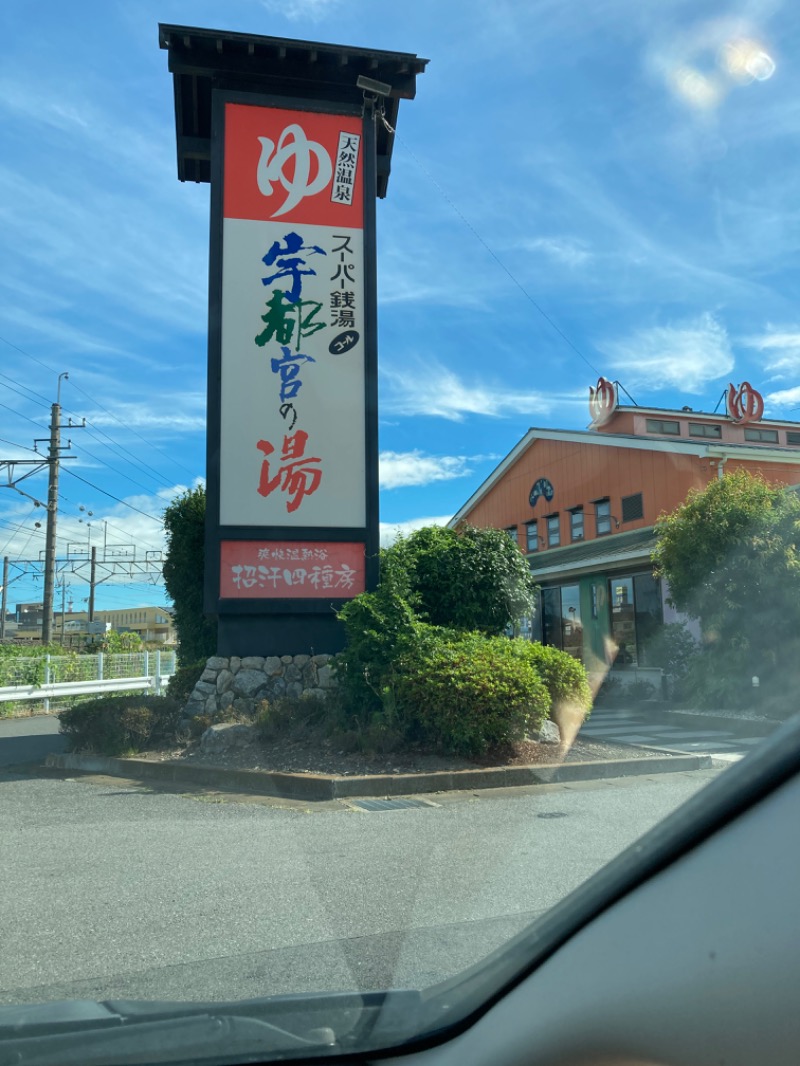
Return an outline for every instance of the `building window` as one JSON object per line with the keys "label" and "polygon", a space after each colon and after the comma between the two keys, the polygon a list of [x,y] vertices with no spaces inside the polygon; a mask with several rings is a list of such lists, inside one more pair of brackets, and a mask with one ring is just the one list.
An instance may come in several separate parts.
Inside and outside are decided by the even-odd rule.
{"label": "building window", "polygon": [[580,589],[578,584],[542,589],[542,628],[543,642],[566,652],[581,660],[583,648],[583,631],[581,615]]}
{"label": "building window", "polygon": [[611,637],[617,648],[614,666],[648,666],[649,648],[654,637],[663,623],[663,608],[659,581],[650,574],[640,574],[629,577],[611,578],[608,584],[609,602],[611,610]]}
{"label": "building window", "polygon": [[512,526],[506,527],[506,531],[514,544],[518,546],[518,534],[516,525]]}
{"label": "building window", "polygon": [[622,511],[621,519],[623,523],[638,520],[643,518],[643,497],[641,492],[626,497],[622,497],[621,503]]}
{"label": "building window", "polygon": [[778,444],[778,431],[774,430],[758,428],[745,428],[744,433],[744,438],[746,441]]}
{"label": "building window", "polygon": [[721,439],[721,425],[717,424],[705,423],[689,422],[688,427],[689,435],[693,437],[700,437],[717,439]]}
{"label": "building window", "polygon": [[558,514],[554,514],[546,517],[547,529],[547,537],[548,547],[555,547],[560,545],[560,518]]}
{"label": "building window", "polygon": [[575,508],[570,511],[570,533],[572,542],[581,541],[584,539],[584,516],[583,507]]}
{"label": "building window", "polygon": [[529,521],[526,525],[526,546],[528,553],[538,551],[539,544],[538,533],[538,521]]}
{"label": "building window", "polygon": [[800,432],[794,431],[786,431],[786,441],[787,445],[800,445]]}
{"label": "building window", "polygon": [[647,432],[656,434],[669,435],[680,435],[680,423],[676,420],[666,420],[647,418],[646,425]]}
{"label": "building window", "polygon": [[610,499],[596,500],[594,504],[596,524],[596,536],[608,535],[611,531],[611,522]]}

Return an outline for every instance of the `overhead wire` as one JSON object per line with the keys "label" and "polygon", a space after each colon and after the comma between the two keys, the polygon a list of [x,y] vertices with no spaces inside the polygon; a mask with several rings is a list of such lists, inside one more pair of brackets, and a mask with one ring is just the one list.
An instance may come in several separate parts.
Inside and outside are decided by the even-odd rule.
{"label": "overhead wire", "polygon": [[[120,419],[113,413],[92,397],[88,393],[75,383],[70,381],[73,388],[80,392],[123,427],[130,432],[148,446],[154,448],[169,459],[177,466],[178,466],[193,477],[196,476],[194,472],[190,470],[167,452],[160,448],[152,441],[146,438],[131,426]],[[100,428],[96,426],[93,428]]]}
{"label": "overhead wire", "polygon": [[162,520],[138,508],[103,489],[77,474],[67,468],[62,468],[61,472],[83,483],[118,503],[143,516],[151,520],[161,524]]}
{"label": "overhead wire", "polygon": [[81,442],[78,447],[93,459],[107,468],[118,476],[123,478],[142,489],[146,492],[152,494],[153,490],[150,486],[145,486],[140,482],[116,468],[106,461],[91,451]]}
{"label": "overhead wire", "polygon": [[410,146],[399,136],[383,115],[379,113],[384,125],[389,132],[393,134],[398,142],[411,157],[419,168],[441,195],[462,222],[469,230],[490,256],[531,304],[540,315],[572,350],[592,371],[600,376],[600,372],[572,341],[530,293],[506,264],[496,253],[475,227],[467,218],[442,186],[433,176]]}
{"label": "overhead wire", "polygon": [[[153,448],[191,476],[195,477],[196,473],[183,465],[180,461],[150,440],[149,440],[107,408],[84,389],[69,378],[66,378],[70,385],[117,422],[123,428],[130,432],[149,447]],[[4,337],[0,334],[0,341],[34,362],[58,378],[58,372],[47,364]],[[170,484],[170,480],[151,467],[147,468],[160,478],[167,484]],[[100,432],[105,434],[114,444],[112,437],[100,428],[87,420],[87,424],[91,425]],[[50,406],[43,396],[44,406]],[[8,380],[16,380],[12,378]]]}
{"label": "overhead wire", "polygon": [[0,406],[18,417],[27,421],[34,425],[39,429],[43,429],[47,427],[45,426],[19,411],[0,402]]}
{"label": "overhead wire", "polygon": [[[14,529],[14,533],[18,532],[22,529],[24,524],[30,521],[37,508],[34,506],[31,510],[27,518]],[[0,556],[5,556],[6,549],[12,542],[14,538],[13,532],[12,535],[6,542],[5,546],[0,551]],[[10,525],[3,524],[8,528],[11,528]]]}
{"label": "overhead wire", "polygon": [[[0,438],[0,442],[4,443],[22,450],[30,452],[34,454],[40,455],[41,453],[36,452],[36,450],[1,437]],[[43,462],[46,460],[42,457]]]}
{"label": "overhead wire", "polygon": [[[49,409],[51,405],[43,396],[19,382],[16,379],[4,374],[0,373],[0,378],[7,379],[4,381],[0,381],[0,385],[21,396],[25,399],[39,404],[39,405]],[[33,395],[28,396],[19,389],[24,389]],[[15,388],[5,382],[10,381],[19,387]]]}

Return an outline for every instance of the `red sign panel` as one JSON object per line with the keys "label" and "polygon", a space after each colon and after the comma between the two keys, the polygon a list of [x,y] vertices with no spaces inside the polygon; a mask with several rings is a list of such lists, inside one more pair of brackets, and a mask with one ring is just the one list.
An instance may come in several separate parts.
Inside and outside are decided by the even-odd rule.
{"label": "red sign panel", "polygon": [[323,225],[359,229],[363,228],[363,169],[360,165],[362,125],[360,117],[227,104],[225,123],[224,217],[230,218]]}
{"label": "red sign panel", "polygon": [[352,598],[365,590],[365,550],[363,544],[347,542],[297,541],[222,541],[221,546],[220,597],[231,599],[274,599],[278,598],[337,599]]}

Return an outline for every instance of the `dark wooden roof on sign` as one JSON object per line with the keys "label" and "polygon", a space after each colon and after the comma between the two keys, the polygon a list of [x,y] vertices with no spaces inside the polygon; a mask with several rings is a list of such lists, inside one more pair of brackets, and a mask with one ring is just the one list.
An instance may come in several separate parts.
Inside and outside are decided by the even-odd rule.
{"label": "dark wooden roof on sign", "polygon": [[[169,70],[173,74],[176,123],[178,176],[181,181],[210,182],[211,88],[283,95],[297,99],[315,99],[360,106],[364,95],[355,83],[360,74],[392,85],[392,93],[385,101],[385,116],[391,128],[396,128],[400,100],[415,97],[417,75],[423,73],[428,61],[416,55],[165,24],[159,24],[159,45],[168,51]],[[394,137],[381,122],[377,122],[377,150],[378,196],[386,196]]]}

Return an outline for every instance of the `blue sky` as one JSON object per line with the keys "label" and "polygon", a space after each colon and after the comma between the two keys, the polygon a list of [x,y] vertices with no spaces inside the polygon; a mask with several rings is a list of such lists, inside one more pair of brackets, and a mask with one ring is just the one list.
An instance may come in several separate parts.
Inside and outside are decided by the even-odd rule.
{"label": "blue sky", "polygon": [[[800,112],[800,8],[777,0],[722,4],[668,0],[596,0],[579,6],[558,0],[228,0],[76,0],[5,1],[0,15],[0,458],[30,458],[33,439],[44,435],[60,372],[65,417],[88,420],[88,429],[70,433],[75,459],[62,465],[59,555],[84,543],[135,544],[140,554],[163,546],[159,515],[171,497],[204,475],[208,185],[181,185],[176,178],[172,84],[157,38],[158,21],[413,52],[431,60],[414,102],[402,102],[388,198],[378,204],[382,518],[386,532],[450,517],[531,425],[585,429],[588,389],[600,373],[619,380],[639,404],[712,410],[728,381],[750,380],[767,398],[767,415],[796,419],[800,410],[800,308],[797,303],[800,208],[796,171]],[[36,559],[44,545],[42,512],[7,487],[0,490],[0,555]],[[98,608],[165,602],[163,586],[108,582],[98,589]],[[9,590],[9,603],[41,598],[40,586],[21,578]],[[89,590],[73,580],[67,596],[79,610]],[[28,482],[30,495],[46,498],[40,476]]]}

